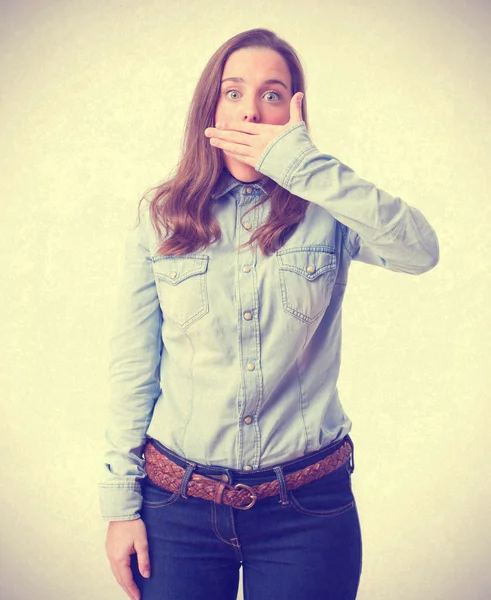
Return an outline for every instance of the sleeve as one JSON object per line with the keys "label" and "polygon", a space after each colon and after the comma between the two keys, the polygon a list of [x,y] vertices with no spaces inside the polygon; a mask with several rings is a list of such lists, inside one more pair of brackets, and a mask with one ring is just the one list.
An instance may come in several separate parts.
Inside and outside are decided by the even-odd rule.
{"label": "sleeve", "polygon": [[155,403],[160,394],[160,364],[162,347],[161,328],[161,314],[149,250],[148,237],[149,220],[148,209],[142,207],[139,224],[127,234],[122,277],[110,345],[110,362],[109,367],[110,387],[109,422],[105,432],[104,475],[99,485],[99,498],[102,517],[106,520],[127,520],[139,518],[142,499],[140,483],[146,475],[142,455],[147,430],[151,420]]}
{"label": "sleeve", "polygon": [[345,246],[353,259],[392,270],[413,274],[421,274],[436,266],[439,260],[439,246],[436,233],[420,211],[356,175],[354,171],[334,157],[320,152],[311,141],[304,120],[292,125],[270,142],[261,155],[256,170],[269,177],[293,194],[324,208],[342,225]]}

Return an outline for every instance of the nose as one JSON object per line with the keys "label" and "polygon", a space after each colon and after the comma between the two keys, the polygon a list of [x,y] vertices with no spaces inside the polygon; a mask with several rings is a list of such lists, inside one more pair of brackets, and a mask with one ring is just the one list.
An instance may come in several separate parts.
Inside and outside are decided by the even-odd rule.
{"label": "nose", "polygon": [[255,122],[259,120],[259,117],[257,113],[249,112],[245,115],[244,119],[250,122]]}
{"label": "nose", "polygon": [[242,106],[242,115],[240,115],[243,120],[249,122],[258,122],[260,119],[260,115],[255,100],[251,99],[246,106]]}

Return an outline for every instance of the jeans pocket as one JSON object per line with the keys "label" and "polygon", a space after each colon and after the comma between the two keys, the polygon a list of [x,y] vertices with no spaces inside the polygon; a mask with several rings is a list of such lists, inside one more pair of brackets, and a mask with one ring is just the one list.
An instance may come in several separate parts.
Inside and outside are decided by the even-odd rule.
{"label": "jeans pocket", "polygon": [[289,496],[292,507],[300,513],[320,517],[333,517],[344,513],[355,507],[355,502],[351,487],[351,476],[348,469],[349,465],[348,462],[333,472],[317,480],[304,485],[294,490],[289,490]]}
{"label": "jeans pocket", "polygon": [[147,509],[156,509],[171,505],[180,497],[179,492],[171,492],[157,486],[147,479],[142,483],[143,507]]}

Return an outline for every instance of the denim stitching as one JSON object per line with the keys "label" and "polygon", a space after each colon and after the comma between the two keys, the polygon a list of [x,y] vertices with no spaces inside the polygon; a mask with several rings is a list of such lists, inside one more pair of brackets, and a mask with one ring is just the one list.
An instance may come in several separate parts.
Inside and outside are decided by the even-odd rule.
{"label": "denim stitching", "polygon": [[[295,497],[294,490],[290,490],[289,495],[292,506],[300,513],[313,516],[324,517],[338,516],[350,510],[356,506],[354,498],[351,502],[337,509],[323,510],[313,510],[303,507]],[[344,468],[348,474],[349,489],[352,493],[351,482],[351,476],[349,470],[349,458],[345,463],[328,475],[335,473]]]}
{"label": "denim stitching", "polygon": [[[181,329],[185,330],[191,325],[209,312],[209,302],[207,292],[207,274],[210,256],[206,255],[198,255],[194,256],[185,256],[181,258],[188,258],[204,260],[202,264],[195,268],[186,272],[187,276],[176,283],[167,280],[165,276],[156,272],[155,277],[158,287],[163,283],[175,287],[191,277],[198,277],[201,297],[201,307],[197,312],[182,323],[179,323],[166,313],[167,318],[178,325]],[[159,260],[164,260],[171,257],[158,258],[152,257],[153,264],[157,264]],[[162,291],[165,293],[165,289]]]}
{"label": "denim stitching", "polygon": [[298,362],[296,359],[295,364],[298,382],[300,398],[299,399],[300,411],[305,437],[305,453],[309,452],[310,443],[308,431],[307,426],[305,420],[304,410],[304,406],[305,396],[302,387],[302,383],[300,369]]}
{"label": "denim stitching", "polygon": [[106,483],[101,483],[100,482],[99,487],[103,488],[126,489],[131,489],[131,490],[139,492],[140,490],[140,484],[138,483],[112,483],[114,484]]}
{"label": "denim stitching", "polygon": [[290,165],[285,174],[283,178],[283,187],[287,187],[291,185],[291,181],[295,172],[300,165],[308,155],[312,154],[319,153],[319,151],[311,141],[310,144],[305,147],[296,158]]}
{"label": "denim stitching", "polygon": [[279,141],[288,134],[295,129],[303,125],[306,126],[304,121],[294,124],[289,127],[278,136],[272,140],[264,150],[262,154],[259,158],[257,168],[260,169],[261,165],[264,161],[266,157]]}
{"label": "denim stitching", "polygon": [[187,467],[180,485],[179,493],[182,497],[186,499],[188,498],[187,493],[187,487],[190,479],[196,466],[194,463],[189,463]]}
{"label": "denim stitching", "polygon": [[338,509],[334,509],[329,511],[317,511],[306,509],[300,505],[293,495],[290,495],[291,505],[300,513],[312,516],[323,517],[331,517],[338,516],[352,509],[355,505],[354,501],[352,501],[348,504],[343,506]]}
{"label": "denim stitching", "polygon": [[[325,245],[311,245],[309,246],[299,246],[276,252],[276,255],[282,300],[282,305],[284,312],[291,314],[296,318],[308,324],[310,324],[317,320],[321,314],[325,312],[327,305],[322,308],[314,315],[308,315],[301,312],[290,305],[288,299],[288,288],[285,277],[285,271],[297,274],[313,284],[322,275],[328,276],[328,293],[323,295],[324,301],[332,296],[335,279],[334,274],[336,273],[337,263],[335,253],[335,248]],[[330,255],[332,258],[329,264],[321,267],[317,271],[312,277],[306,277],[300,268],[293,265],[285,267],[281,257],[298,252],[314,252],[319,254]],[[320,281],[316,284],[320,287]]]}
{"label": "denim stitching", "polygon": [[[242,259],[242,253],[238,251],[235,254],[236,258],[235,279],[235,293],[237,301],[238,318],[237,335],[239,364],[243,364],[244,359],[243,344],[243,318],[242,320],[243,309],[241,291],[241,287],[238,279],[241,273],[240,266],[240,262]],[[243,459],[243,447],[244,443],[243,438],[243,427],[244,429],[243,419],[245,407],[245,374],[243,368],[240,371],[240,385],[238,399],[238,417],[239,415],[237,442],[237,458],[240,463]],[[239,205],[236,212],[236,221],[235,226],[237,233],[237,243],[239,246],[242,242],[243,229],[242,224],[242,212]]]}
{"label": "denim stitching", "polygon": [[343,243],[346,250],[351,259],[353,259],[353,255],[348,246],[348,238],[347,229],[345,225],[339,224],[342,233]]}
{"label": "denim stitching", "polygon": [[290,503],[287,486],[281,466],[279,466],[274,468],[275,473],[280,487],[280,503],[284,505]]}
{"label": "denim stitching", "polygon": [[295,160],[291,162],[283,178],[283,187],[287,187],[291,186],[293,177],[296,171],[306,157],[312,154],[319,153],[318,149],[314,145],[312,142],[304,148],[296,158]]}
{"label": "denim stitching", "polygon": [[243,559],[239,541],[238,538],[233,517],[233,512],[231,507],[228,507],[228,512],[230,520],[231,528],[235,537],[230,539],[237,544],[233,544],[233,546],[236,552],[238,559],[242,562]]}
{"label": "denim stitching", "polygon": [[209,303],[207,295],[207,288],[206,284],[207,272],[207,268],[206,271],[199,275],[200,282],[201,304],[202,306],[200,310],[181,325],[182,329],[187,329],[191,325],[202,317],[209,312]]}
{"label": "denim stitching", "polygon": [[254,298],[253,314],[257,315],[257,318],[253,320],[254,328],[254,333],[256,352],[256,361],[257,367],[254,371],[257,383],[257,401],[254,410],[254,421],[252,425],[254,428],[255,448],[253,461],[254,467],[259,464],[261,449],[261,441],[259,425],[256,417],[260,409],[263,397],[263,383],[261,369],[260,341],[259,320],[259,293],[257,285],[257,249],[255,246],[253,253],[252,261],[254,266],[252,273],[252,283]]}
{"label": "denim stitching", "polygon": [[307,244],[309,245],[296,246],[282,249],[277,251],[276,254],[280,256],[300,251],[321,252],[329,254],[335,253],[336,247],[330,244]]}
{"label": "denim stitching", "polygon": [[[360,543],[360,559],[359,563],[358,580],[358,586],[361,576],[362,572],[363,560],[363,540],[361,532],[361,528],[359,522],[359,518],[358,521],[358,527]],[[354,503],[354,504],[356,508],[356,499]]]}
{"label": "denim stitching", "polygon": [[[214,502],[210,502],[211,508],[211,515],[212,527],[215,534],[218,539],[227,544],[233,547],[238,547],[238,541],[237,537],[232,539],[236,540],[237,544],[231,543],[233,542],[228,541],[221,536],[218,530],[218,525],[216,511],[216,506]],[[235,529],[234,532],[235,534]]]}
{"label": "denim stitching", "polygon": [[156,509],[165,507],[170,505],[176,502],[179,497],[180,497],[178,492],[174,492],[167,500],[159,502],[154,502],[143,499],[142,504],[143,507],[151,509]]}

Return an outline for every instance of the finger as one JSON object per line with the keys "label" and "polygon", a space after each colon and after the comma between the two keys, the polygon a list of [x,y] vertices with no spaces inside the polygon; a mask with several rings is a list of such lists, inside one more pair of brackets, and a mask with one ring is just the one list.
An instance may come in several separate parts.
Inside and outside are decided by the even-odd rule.
{"label": "finger", "polygon": [[239,144],[246,145],[252,145],[253,139],[250,134],[246,134],[230,130],[223,130],[210,127],[205,130],[205,135],[210,138],[219,138],[225,141],[230,142],[235,142]]}
{"label": "finger", "polygon": [[236,155],[243,156],[250,156],[251,148],[248,146],[241,144],[234,143],[228,142],[222,139],[216,138],[210,138],[210,144],[215,147],[220,148],[229,152]]}
{"label": "finger", "polygon": [[295,123],[299,122],[303,120],[302,111],[302,103],[304,95],[302,92],[298,92],[291,98],[290,109],[290,123]]}
{"label": "finger", "polygon": [[260,131],[261,125],[256,123],[248,122],[226,122],[222,121],[216,123],[215,128],[222,130],[232,130],[241,132],[249,134],[257,135]]}
{"label": "finger", "polygon": [[133,579],[132,572],[130,566],[130,556],[126,561],[111,563],[111,568],[116,579],[119,585],[123,588],[125,592],[131,600],[140,600],[140,592],[136,584]]}
{"label": "finger", "polygon": [[150,562],[148,548],[148,543],[145,539],[145,541],[135,541],[135,549],[137,553],[138,568],[142,576],[146,578],[150,577]]}

